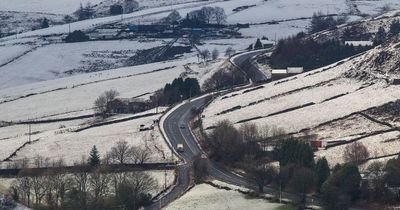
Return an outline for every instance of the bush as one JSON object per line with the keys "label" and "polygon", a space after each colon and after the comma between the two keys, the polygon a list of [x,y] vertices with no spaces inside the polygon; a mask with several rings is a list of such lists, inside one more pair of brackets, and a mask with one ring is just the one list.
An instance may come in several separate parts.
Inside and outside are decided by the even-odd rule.
{"label": "bush", "polygon": [[68,35],[65,39],[65,40],[67,43],[80,42],[88,41],[89,39],[89,38],[86,34],[79,30],[75,30],[77,31],[74,31]]}
{"label": "bush", "polygon": [[113,5],[111,5],[110,8],[110,15],[118,15],[123,13],[123,7],[121,5],[115,4]]}
{"label": "bush", "polygon": [[357,166],[353,164],[345,164],[345,165],[332,174],[328,179],[322,186],[322,192],[323,198],[326,203],[328,209],[345,209],[351,202],[359,198],[360,192],[360,188],[361,176]]}
{"label": "bush", "polygon": [[291,139],[287,140],[284,140],[279,147],[275,151],[275,155],[277,160],[279,160],[281,166],[285,166],[291,164],[293,164],[306,167],[312,167],[314,164],[314,153],[311,147],[306,143],[301,142],[297,140]]}

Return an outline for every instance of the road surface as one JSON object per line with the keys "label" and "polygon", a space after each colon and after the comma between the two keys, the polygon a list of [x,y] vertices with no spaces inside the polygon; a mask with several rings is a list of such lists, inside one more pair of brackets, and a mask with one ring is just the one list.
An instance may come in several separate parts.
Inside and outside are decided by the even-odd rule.
{"label": "road surface", "polygon": [[[177,153],[185,161],[177,167],[178,180],[174,188],[157,202],[145,208],[151,210],[161,208],[183,195],[190,186],[189,174],[193,158],[203,153],[195,138],[190,131],[188,126],[191,116],[191,112],[193,108],[199,109],[207,103],[207,97],[202,97],[191,101],[186,102],[167,114],[161,124],[165,137],[170,143],[172,147],[176,148],[177,144],[183,144],[184,148],[184,152]],[[223,182],[256,190],[257,186],[250,181],[227,170],[213,162],[208,160],[209,175],[210,177]],[[256,52],[246,53],[241,56],[235,56],[231,61],[245,71],[249,64],[249,59],[254,56],[263,52],[261,50]],[[262,72],[257,73],[255,72],[251,78],[255,82],[260,82],[265,81],[266,77]],[[299,196],[287,193],[282,193],[282,198],[293,200],[299,199]],[[267,193],[278,193],[271,188],[265,187],[264,190]],[[314,198],[307,198],[309,205]]]}
{"label": "road surface", "polygon": [[256,51],[252,51],[245,53],[239,54],[235,56],[234,56],[230,59],[231,63],[232,63],[237,66],[243,71],[244,71],[251,80],[252,82],[256,83],[260,83],[267,82],[269,79],[263,72],[256,68],[256,66],[252,65],[251,60],[252,58],[261,54],[267,52],[267,50],[258,50]]}

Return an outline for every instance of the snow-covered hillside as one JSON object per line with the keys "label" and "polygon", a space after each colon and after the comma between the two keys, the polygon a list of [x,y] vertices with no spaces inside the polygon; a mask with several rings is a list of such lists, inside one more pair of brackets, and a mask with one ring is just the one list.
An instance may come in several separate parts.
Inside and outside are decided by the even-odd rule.
{"label": "snow-covered hillside", "polygon": [[[378,109],[400,99],[400,86],[390,83],[394,79],[398,79],[400,71],[397,64],[400,60],[396,50],[399,41],[395,41],[388,46],[379,47],[347,61],[343,61],[333,65],[264,85],[257,89],[242,90],[220,97],[208,106],[204,112],[205,118],[203,122],[205,128],[211,129],[218,122],[227,118],[238,126],[244,123],[254,123],[261,126],[266,125],[279,127],[290,133],[298,135],[311,134],[317,134],[317,138],[327,142],[342,141],[364,141],[371,153],[371,157],[379,157],[400,152],[399,141],[399,132],[392,129],[396,126],[395,122],[400,116],[392,112],[390,120],[385,122],[390,124],[379,123],[379,115],[388,115],[388,109],[382,109],[381,113],[371,117],[368,111]],[[318,154],[318,156],[326,156],[331,164],[343,161],[339,158],[341,149],[335,146]],[[384,55],[389,55],[390,59],[381,59]],[[355,115],[362,118],[355,120]]]}
{"label": "snow-covered hillside", "polygon": [[[206,184],[197,185],[180,198],[167,206],[164,210],[187,210],[196,209],[200,210],[217,209],[221,209],[240,210],[244,209],[253,210],[271,210],[278,209],[284,205],[277,203],[271,203],[264,199],[258,198],[249,199],[245,195],[240,192],[233,190],[219,189],[210,185]],[[229,185],[224,184],[229,188],[237,188],[236,186]]]}

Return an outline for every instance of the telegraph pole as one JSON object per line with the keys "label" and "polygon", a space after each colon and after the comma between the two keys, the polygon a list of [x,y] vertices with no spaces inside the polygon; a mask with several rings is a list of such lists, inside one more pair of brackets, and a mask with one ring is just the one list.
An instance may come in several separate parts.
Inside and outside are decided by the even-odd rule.
{"label": "telegraph pole", "polygon": [[165,172],[164,176],[165,174],[164,181],[164,190],[168,189],[167,188],[167,172],[165,168]]}
{"label": "telegraph pole", "polygon": [[29,123],[29,143],[31,143],[31,123]]}

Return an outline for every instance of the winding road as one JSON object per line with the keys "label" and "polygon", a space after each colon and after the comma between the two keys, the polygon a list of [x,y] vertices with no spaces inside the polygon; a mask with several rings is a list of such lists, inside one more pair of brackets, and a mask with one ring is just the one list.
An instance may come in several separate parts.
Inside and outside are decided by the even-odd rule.
{"label": "winding road", "polygon": [[[190,182],[189,175],[192,161],[195,156],[203,154],[201,147],[191,132],[188,125],[191,117],[191,110],[194,108],[198,109],[203,107],[207,102],[207,96],[203,96],[176,106],[163,116],[160,122],[160,126],[164,136],[170,144],[171,147],[176,148],[177,144],[184,144],[184,152],[176,153],[184,162],[177,167],[177,176],[178,178],[176,184],[171,191],[170,191],[159,200],[146,208],[150,210],[157,209],[164,207],[185,193],[190,186]],[[235,174],[219,166],[215,163],[209,160],[208,159],[209,177],[231,184],[244,187],[251,189],[257,189],[256,185],[245,178]],[[230,60],[237,66],[243,69],[247,69],[250,62],[248,61],[255,55],[262,53],[262,51],[257,52],[245,53],[234,57]],[[293,200],[299,199],[299,196],[287,193],[282,193],[282,198]],[[260,71],[260,74],[254,74],[254,78],[251,77],[252,81],[259,82],[265,79]],[[266,187],[263,189],[267,193],[276,193],[276,190]],[[308,198],[309,201],[314,201],[314,198]]]}

